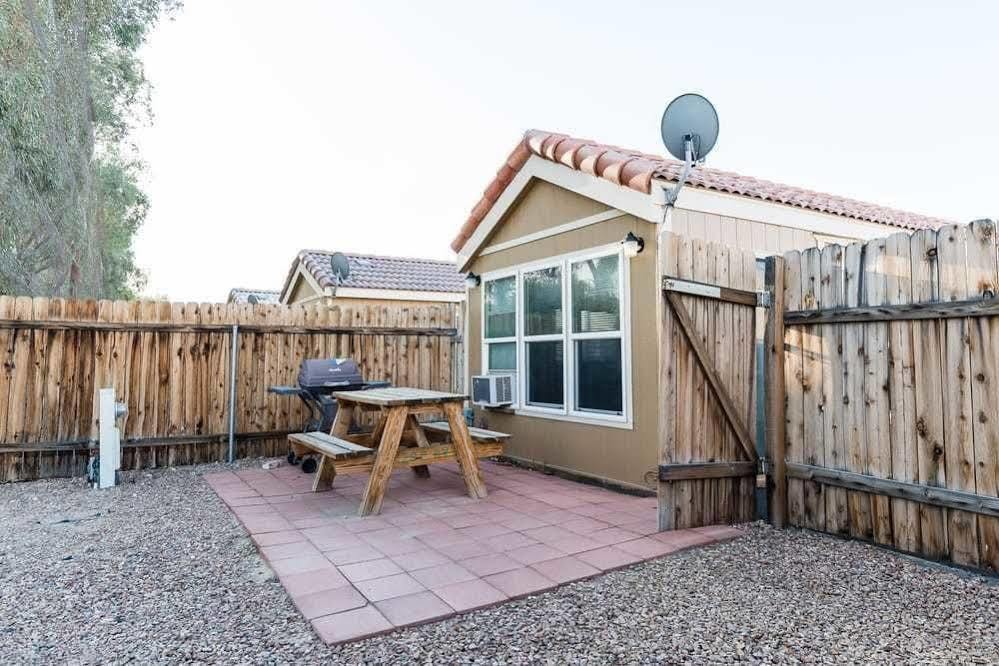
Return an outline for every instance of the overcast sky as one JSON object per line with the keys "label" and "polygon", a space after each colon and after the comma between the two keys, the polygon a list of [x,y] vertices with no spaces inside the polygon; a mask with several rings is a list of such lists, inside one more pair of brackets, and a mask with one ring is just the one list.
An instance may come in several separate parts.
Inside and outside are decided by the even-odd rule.
{"label": "overcast sky", "polygon": [[138,262],[151,276],[147,294],[179,300],[223,300],[232,286],[280,289],[296,251],[309,248],[453,259],[448,244],[525,128],[538,127],[659,154],[658,122],[666,102],[681,92],[699,91],[716,103],[722,131],[708,165],[961,221],[999,214],[999,166],[998,3],[951,2],[944,11],[913,2],[762,3],[512,2],[349,2],[188,0],[175,20],[158,27],[143,55],[154,90],[155,124],[137,134],[153,207],[137,242]]}

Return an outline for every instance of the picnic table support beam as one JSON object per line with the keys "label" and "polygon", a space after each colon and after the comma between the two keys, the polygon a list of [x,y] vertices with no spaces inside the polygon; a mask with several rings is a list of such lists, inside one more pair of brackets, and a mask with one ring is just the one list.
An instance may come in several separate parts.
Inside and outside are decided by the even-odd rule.
{"label": "picnic table support beam", "polygon": [[385,492],[393,470],[402,435],[409,412],[406,406],[389,407],[385,416],[386,424],[377,450],[375,459],[361,503],[358,516],[365,516],[380,512]]}
{"label": "picnic table support beam", "polygon": [[[426,435],[415,416],[410,413],[407,418],[407,423],[412,431],[418,447],[424,448],[430,446],[430,444]],[[430,471],[428,466],[424,465],[420,465],[412,467],[414,475],[420,478],[430,478]]]}
{"label": "picnic table support beam", "polygon": [[445,414],[451,430],[451,435],[456,455],[456,459],[461,470],[469,497],[480,499],[487,497],[487,491],[462,411],[462,404],[458,402],[448,402],[444,404]]}

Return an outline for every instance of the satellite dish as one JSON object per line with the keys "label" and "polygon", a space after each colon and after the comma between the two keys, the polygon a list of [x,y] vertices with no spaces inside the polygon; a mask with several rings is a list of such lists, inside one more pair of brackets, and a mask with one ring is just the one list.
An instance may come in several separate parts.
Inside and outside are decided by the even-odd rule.
{"label": "satellite dish", "polygon": [[675,204],[680,191],[694,167],[702,162],[715,145],[719,129],[718,115],[712,104],[704,97],[698,94],[688,93],[677,97],[670,102],[661,119],[661,137],[668,152],[675,158],[684,162],[683,166],[675,187],[665,191],[665,200],[668,210]]}
{"label": "satellite dish", "polygon": [[350,272],[350,268],[348,258],[342,252],[334,252],[330,260],[332,272],[337,281],[338,285],[348,278]]}
{"label": "satellite dish", "polygon": [[[661,118],[661,136],[667,151],[676,159],[685,161],[689,159],[695,163],[703,161],[714,146],[718,136],[719,124],[717,112],[711,103],[703,96],[693,93],[687,93],[677,97],[670,102]],[[686,153],[689,145],[692,154]]]}
{"label": "satellite dish", "polygon": [[248,304],[252,304],[254,305],[259,303],[259,297],[255,294],[252,294],[248,295],[247,300]]}

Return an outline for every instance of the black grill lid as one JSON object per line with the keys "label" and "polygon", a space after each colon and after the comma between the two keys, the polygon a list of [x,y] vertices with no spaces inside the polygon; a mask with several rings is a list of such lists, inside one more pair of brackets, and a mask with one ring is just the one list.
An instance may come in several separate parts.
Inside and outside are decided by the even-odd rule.
{"label": "black grill lid", "polygon": [[363,380],[359,367],[353,359],[342,358],[340,359],[307,359],[301,364],[298,380],[300,386],[305,389],[351,387],[363,384]]}

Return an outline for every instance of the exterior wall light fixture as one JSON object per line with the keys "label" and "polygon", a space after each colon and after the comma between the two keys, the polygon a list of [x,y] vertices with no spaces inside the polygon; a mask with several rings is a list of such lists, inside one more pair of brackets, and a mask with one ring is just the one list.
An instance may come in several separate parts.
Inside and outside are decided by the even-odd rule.
{"label": "exterior wall light fixture", "polygon": [[644,238],[635,236],[634,233],[629,231],[622,243],[625,256],[629,258],[633,258],[643,251],[645,246]]}

